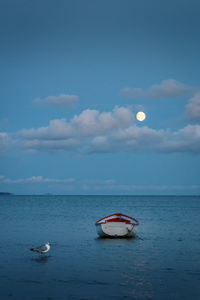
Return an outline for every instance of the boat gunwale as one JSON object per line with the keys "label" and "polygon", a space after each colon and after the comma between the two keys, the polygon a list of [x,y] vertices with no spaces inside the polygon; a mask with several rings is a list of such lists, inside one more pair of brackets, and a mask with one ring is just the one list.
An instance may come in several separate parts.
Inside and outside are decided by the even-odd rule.
{"label": "boat gunwale", "polygon": [[125,223],[128,224],[132,224],[133,226],[137,226],[139,225],[139,221],[134,218],[124,214],[120,213],[115,213],[110,215],[109,215],[100,219],[95,222],[96,227],[98,225],[99,225],[112,222],[120,222],[115,220],[117,219],[105,220],[103,223],[102,221],[107,218],[114,216],[118,216],[121,217],[119,216],[125,217],[134,221],[135,223],[132,222],[128,220],[120,221]]}

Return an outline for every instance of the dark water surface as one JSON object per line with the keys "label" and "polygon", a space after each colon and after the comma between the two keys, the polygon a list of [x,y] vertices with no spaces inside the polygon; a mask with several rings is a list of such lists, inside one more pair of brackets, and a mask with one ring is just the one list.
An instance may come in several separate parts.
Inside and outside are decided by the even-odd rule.
{"label": "dark water surface", "polygon": [[[174,197],[148,196],[142,197],[120,196],[0,196],[0,299],[34,300],[47,299],[76,299],[89,300],[126,299],[200,299],[200,197]],[[120,212],[134,217],[140,221],[137,239],[101,239],[97,238],[94,222],[98,219],[114,212]],[[52,242],[51,251],[44,257],[29,251],[29,247],[41,245],[45,242]]]}

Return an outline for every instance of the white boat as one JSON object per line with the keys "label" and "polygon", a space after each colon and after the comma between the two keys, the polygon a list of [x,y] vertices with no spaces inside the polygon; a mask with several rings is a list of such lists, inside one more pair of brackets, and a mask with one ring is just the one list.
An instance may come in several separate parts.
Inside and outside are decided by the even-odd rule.
{"label": "white boat", "polygon": [[126,215],[120,213],[116,213],[100,219],[95,223],[97,232],[100,237],[112,237],[116,238],[123,237],[132,237],[136,235],[137,227],[139,223],[136,219]]}

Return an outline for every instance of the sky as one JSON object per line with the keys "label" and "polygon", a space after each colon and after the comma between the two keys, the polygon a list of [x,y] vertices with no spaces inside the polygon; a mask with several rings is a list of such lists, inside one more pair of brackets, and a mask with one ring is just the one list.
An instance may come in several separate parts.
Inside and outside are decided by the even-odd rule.
{"label": "sky", "polygon": [[[0,99],[1,103],[0,116],[0,191],[21,194],[61,194],[168,195],[200,195],[200,48],[200,2],[195,0],[170,0],[166,1],[154,0],[108,0],[64,0],[0,0]],[[139,110],[145,112],[147,118],[142,122],[137,121],[136,114]]]}

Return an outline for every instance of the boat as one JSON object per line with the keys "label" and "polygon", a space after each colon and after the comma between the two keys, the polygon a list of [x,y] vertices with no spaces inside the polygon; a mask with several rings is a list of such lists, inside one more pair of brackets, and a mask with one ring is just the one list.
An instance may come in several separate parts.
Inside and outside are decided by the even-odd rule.
{"label": "boat", "polygon": [[125,237],[129,238],[130,237],[134,237],[136,234],[138,224],[139,226],[139,221],[134,218],[131,217],[121,213],[115,213],[108,216],[104,217],[95,222],[97,234],[101,237],[111,237],[116,238]]}

